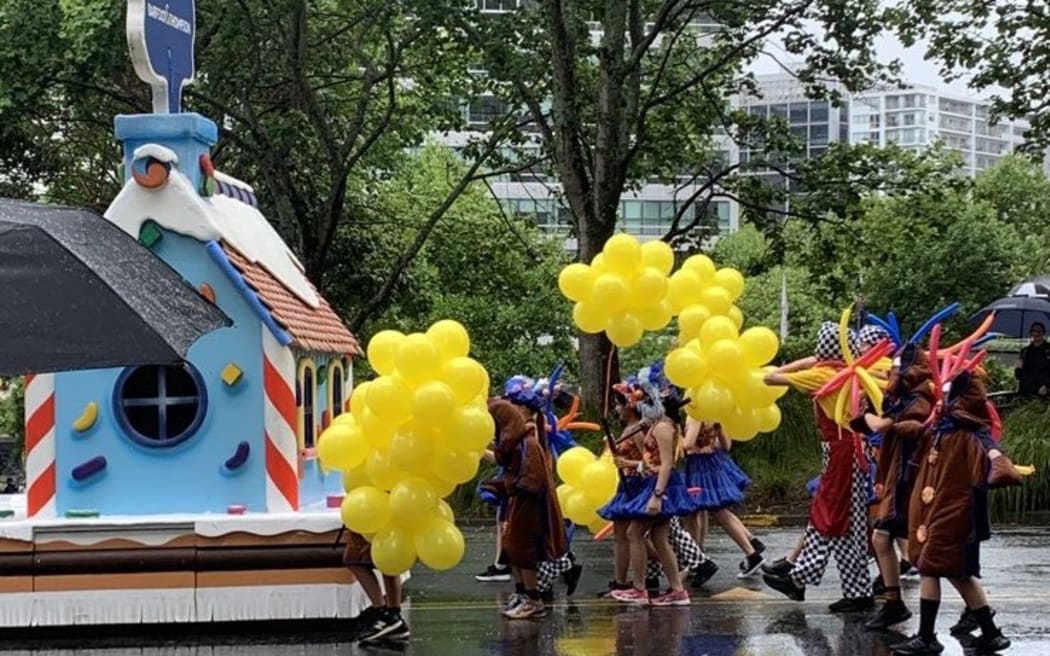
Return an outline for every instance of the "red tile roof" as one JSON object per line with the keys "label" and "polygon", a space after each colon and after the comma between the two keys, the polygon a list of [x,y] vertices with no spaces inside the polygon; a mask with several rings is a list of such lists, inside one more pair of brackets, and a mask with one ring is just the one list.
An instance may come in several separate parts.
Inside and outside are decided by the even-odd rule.
{"label": "red tile roof", "polygon": [[274,320],[291,334],[295,345],[306,350],[352,355],[359,355],[363,353],[357,340],[324,298],[320,298],[320,306],[314,308],[305,303],[283,285],[260,264],[253,264],[229,244],[223,243],[223,248],[232,264],[241,274],[244,280],[257,294],[260,300],[269,310]]}

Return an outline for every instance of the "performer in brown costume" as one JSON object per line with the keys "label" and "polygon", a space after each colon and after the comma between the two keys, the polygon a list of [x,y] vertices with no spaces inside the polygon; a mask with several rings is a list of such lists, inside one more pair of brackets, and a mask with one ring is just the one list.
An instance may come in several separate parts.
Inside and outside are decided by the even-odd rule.
{"label": "performer in brown costume", "polygon": [[871,430],[883,434],[876,476],[876,493],[880,498],[875,513],[875,525],[872,541],[885,589],[885,602],[878,615],[865,625],[871,630],[883,630],[909,619],[912,615],[901,598],[900,571],[893,540],[908,537],[908,507],[917,466],[915,455],[920,438],[926,433],[925,423],[933,410],[934,398],[929,358],[921,349],[908,343],[893,361],[882,418],[872,413],[865,414],[856,430]]}
{"label": "performer in brown costume", "polygon": [[993,459],[1002,457],[991,437],[987,400],[983,383],[969,371],[963,371],[951,383],[944,406],[931,430],[923,435],[918,455],[920,464],[909,505],[909,556],[921,573],[920,604],[920,632],[909,640],[892,648],[897,656],[919,656],[942,653],[943,649],[934,631],[941,595],[940,578],[947,578],[958,591],[980,626],[982,633],[975,645],[979,653],[993,653],[1009,647],[1010,643],[996,626],[983,588],[978,580],[980,573],[979,551],[981,542],[990,538],[990,523],[987,501],[987,483]]}
{"label": "performer in brown costume", "polygon": [[560,558],[568,549],[563,518],[556,496],[550,454],[547,447],[545,422],[542,413],[527,415],[525,410],[501,398],[489,401],[489,410],[496,423],[497,442],[494,451],[495,459],[504,469],[504,481],[508,502],[505,529],[502,536],[502,550],[511,567],[518,594],[528,597],[519,603],[509,604],[503,614],[510,619],[524,619],[543,615],[546,611],[537,588],[537,570],[539,563]]}

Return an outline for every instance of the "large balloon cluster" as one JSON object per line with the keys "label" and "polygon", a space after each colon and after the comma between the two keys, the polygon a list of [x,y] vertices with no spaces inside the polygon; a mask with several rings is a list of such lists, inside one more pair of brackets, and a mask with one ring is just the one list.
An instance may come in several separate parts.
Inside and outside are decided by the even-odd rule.
{"label": "large balloon cluster", "polygon": [[336,418],[322,434],[317,448],[323,467],[343,471],[346,494],[340,511],[346,527],[371,541],[374,564],[385,573],[394,576],[409,569],[417,559],[434,570],[449,570],[461,561],[465,544],[449,505],[443,500],[459,485],[476,477],[481,452],[493,438],[495,427],[487,408],[489,377],[483,366],[469,357],[470,339],[463,325],[447,320],[437,322],[424,333],[405,335],[396,331],[383,331],[375,335],[366,348],[369,362],[380,377],[356,386],[350,400],[351,411]]}
{"label": "large balloon cluster", "polygon": [[674,272],[675,255],[667,244],[657,241],[641,244],[631,235],[618,234],[608,240],[603,249],[589,265],[578,263],[565,266],[558,279],[561,292],[574,302],[573,320],[584,333],[605,332],[611,342],[621,348],[637,344],[645,330],[662,330],[677,316],[679,347],[666,357],[665,374],[672,383],[686,389],[691,402],[686,409],[693,418],[721,423],[729,438],[748,441],[758,433],[775,430],[782,419],[775,402],[787,389],[765,385],[764,376],[780,345],[776,334],[767,328],[753,327],[743,331],[745,317],[735,303],[745,289],[744,275],[730,267],[719,268],[706,255],[692,255]]}
{"label": "large balloon cluster", "polygon": [[586,448],[577,446],[561,454],[557,462],[557,473],[564,483],[558,486],[556,492],[564,517],[576,524],[586,526],[593,532],[597,532],[608,523],[597,515],[597,510],[611,501],[618,487],[618,474],[610,454],[597,457]]}

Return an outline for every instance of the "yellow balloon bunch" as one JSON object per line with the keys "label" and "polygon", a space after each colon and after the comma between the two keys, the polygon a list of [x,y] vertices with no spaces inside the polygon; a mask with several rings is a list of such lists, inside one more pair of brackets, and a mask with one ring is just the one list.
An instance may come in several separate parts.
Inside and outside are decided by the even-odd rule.
{"label": "yellow balloon bunch", "polygon": [[701,254],[689,258],[672,277],[671,298],[678,314],[680,346],[666,357],[664,372],[670,382],[687,390],[686,395],[691,401],[685,410],[695,419],[721,423],[729,438],[740,441],[751,440],[758,432],[770,432],[780,426],[781,414],[775,402],[787,391],[787,387],[772,387],[765,384],[764,376],[779,347],[779,340],[773,331],[764,327],[753,327],[739,333],[745,319],[734,303],[744,290],[744,278],[737,270],[730,268],[717,269],[711,259]]}
{"label": "yellow balloon bunch", "polygon": [[396,331],[383,331],[374,336],[366,348],[369,362],[380,377],[356,386],[350,400],[351,412],[338,416],[319,438],[318,454],[324,467],[342,471],[346,494],[340,511],[346,527],[371,541],[374,564],[384,573],[395,576],[409,569],[417,559],[434,570],[447,570],[459,563],[464,553],[464,541],[449,505],[443,501],[459,485],[476,477],[481,452],[494,437],[495,425],[487,409],[489,375],[482,365],[468,356],[471,341],[465,328],[453,320],[435,322],[425,333],[403,334]]}
{"label": "yellow balloon bunch", "polygon": [[670,281],[668,277],[674,266],[674,252],[665,242],[655,241],[640,244],[635,237],[622,233],[611,237],[590,264],[576,263],[566,266],[559,275],[559,287],[564,296],[575,302],[573,313],[574,322],[581,331],[588,333],[606,333],[611,342],[620,347],[630,347],[640,340],[645,330],[661,330],[669,324],[674,312],[668,296]]}
{"label": "yellow balloon bunch", "polygon": [[618,473],[610,455],[606,454],[599,458],[586,448],[577,445],[558,456],[557,471],[564,484],[558,486],[556,492],[563,515],[576,524],[586,526],[595,533],[608,523],[597,515],[597,510],[612,500],[618,486]]}

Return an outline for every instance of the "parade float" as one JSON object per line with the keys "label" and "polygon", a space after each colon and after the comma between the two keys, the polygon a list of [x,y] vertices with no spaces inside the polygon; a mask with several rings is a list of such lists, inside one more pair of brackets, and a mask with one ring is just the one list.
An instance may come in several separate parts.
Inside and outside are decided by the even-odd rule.
{"label": "parade float", "polygon": [[[153,275],[118,252],[94,269],[124,268],[123,275],[139,278],[140,312],[143,323],[159,323],[170,308],[201,301],[221,311],[228,320],[195,339],[179,362],[101,368],[84,366],[26,376],[26,440],[27,490],[25,508],[0,521],[0,626],[36,627],[334,619],[356,615],[367,601],[342,564],[337,540],[341,527],[342,474],[322,468],[316,452],[318,435],[349,407],[351,359],[360,354],[358,342],[304,274],[303,266],[259,211],[252,187],[215,169],[209,155],[218,135],[216,124],[201,115],[180,111],[182,86],[193,79],[194,0],[171,0],[159,6],[144,0],[128,0],[128,41],[136,73],[154,89],[154,113],[115,117],[115,136],[123,146],[124,187],[102,218],[87,222],[86,234],[116,226],[182,278],[195,298],[181,300],[154,290]],[[119,329],[94,341],[100,350],[129,340]],[[81,332],[76,322],[62,332]]]}

